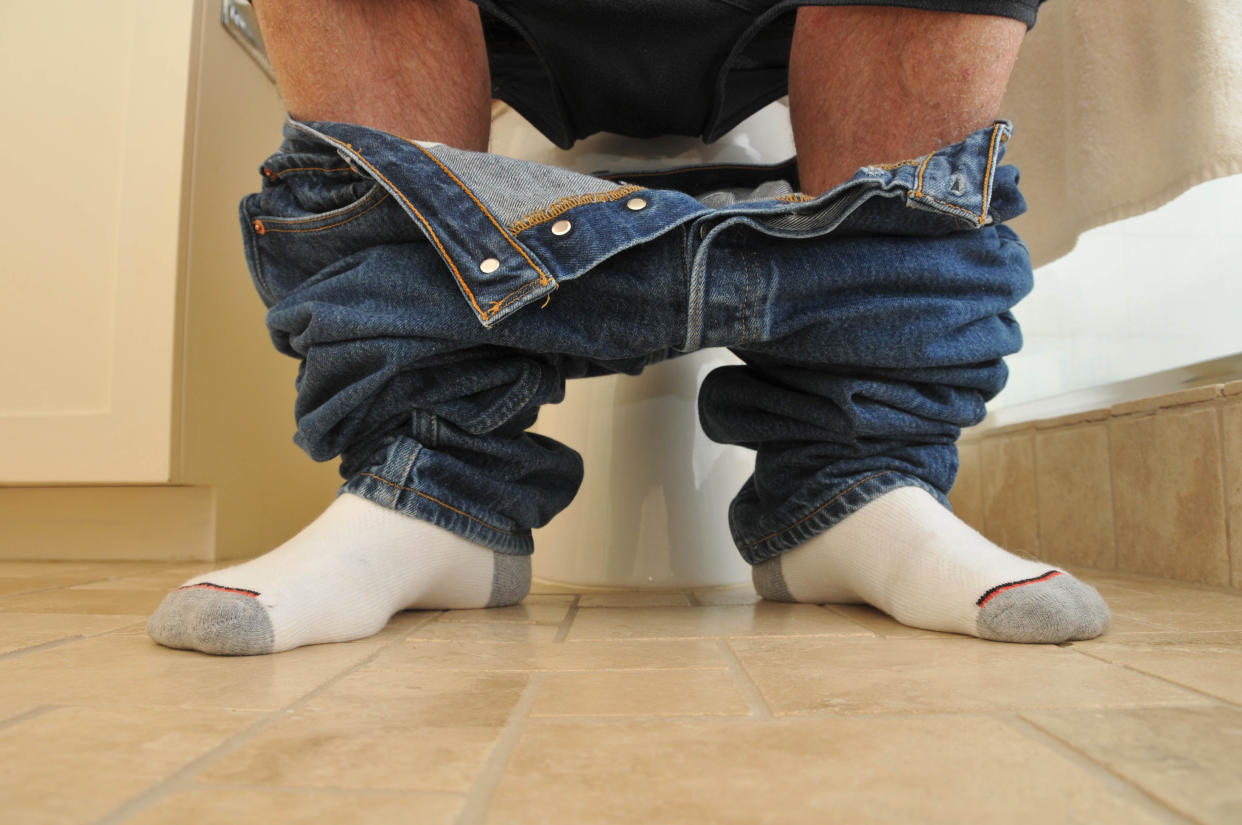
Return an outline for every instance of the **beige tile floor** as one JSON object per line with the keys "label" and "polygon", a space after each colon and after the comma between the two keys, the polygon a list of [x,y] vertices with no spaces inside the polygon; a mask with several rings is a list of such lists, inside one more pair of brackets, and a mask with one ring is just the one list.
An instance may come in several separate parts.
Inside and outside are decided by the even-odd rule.
{"label": "beige tile floor", "polygon": [[219,658],[161,648],[146,640],[142,622],[167,589],[205,567],[188,565],[0,562],[0,820],[15,823],[417,822],[422,823],[959,823],[1242,823],[1242,595],[1159,580],[1084,572],[1111,601],[1115,628],[1099,640],[1062,646],[1006,645],[904,628],[869,608],[784,605],[759,601],[749,587],[686,593],[577,593],[541,586],[521,605],[497,610],[403,613],[374,639],[255,658]]}

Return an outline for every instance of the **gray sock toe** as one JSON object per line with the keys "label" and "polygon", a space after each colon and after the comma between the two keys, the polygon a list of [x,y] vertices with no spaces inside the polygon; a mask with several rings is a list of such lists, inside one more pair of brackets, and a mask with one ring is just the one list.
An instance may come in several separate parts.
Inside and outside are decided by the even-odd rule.
{"label": "gray sock toe", "polygon": [[977,619],[978,635],[982,638],[999,641],[1031,643],[1056,643],[1094,638],[1107,630],[1111,613],[1098,591],[1064,572],[1055,577],[1003,586],[983,599]]}
{"label": "gray sock toe", "polygon": [[148,635],[159,644],[172,648],[191,649],[218,655],[253,655],[271,653],[274,646],[273,626],[266,610],[254,597],[241,593],[210,589],[189,587],[170,592],[147,622]]}

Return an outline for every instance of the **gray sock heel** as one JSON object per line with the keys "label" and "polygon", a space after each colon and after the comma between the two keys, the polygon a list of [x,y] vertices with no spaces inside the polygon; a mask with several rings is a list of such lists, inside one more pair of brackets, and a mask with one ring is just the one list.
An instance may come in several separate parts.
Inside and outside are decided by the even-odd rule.
{"label": "gray sock heel", "polygon": [[773,601],[790,602],[796,601],[789,591],[781,566],[782,556],[777,557],[752,567],[752,582],[757,592],[765,599]]}
{"label": "gray sock heel", "polygon": [[518,555],[495,552],[495,569],[490,597],[486,606],[490,608],[511,605],[520,601],[528,594],[531,584],[531,560],[529,555]]}

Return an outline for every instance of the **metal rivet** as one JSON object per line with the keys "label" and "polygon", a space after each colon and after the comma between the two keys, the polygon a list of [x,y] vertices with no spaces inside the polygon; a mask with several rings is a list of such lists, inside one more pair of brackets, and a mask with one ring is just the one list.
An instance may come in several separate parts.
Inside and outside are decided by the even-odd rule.
{"label": "metal rivet", "polygon": [[500,263],[498,259],[494,258],[488,258],[480,263],[479,268],[483,273],[488,274],[495,272],[500,268]]}
{"label": "metal rivet", "polygon": [[570,232],[572,226],[570,222],[562,219],[554,223],[551,228],[551,232],[555,235],[562,236]]}
{"label": "metal rivet", "polygon": [[636,197],[629,200],[626,204],[627,208],[633,211],[638,211],[644,209],[648,204],[646,200],[640,197]]}

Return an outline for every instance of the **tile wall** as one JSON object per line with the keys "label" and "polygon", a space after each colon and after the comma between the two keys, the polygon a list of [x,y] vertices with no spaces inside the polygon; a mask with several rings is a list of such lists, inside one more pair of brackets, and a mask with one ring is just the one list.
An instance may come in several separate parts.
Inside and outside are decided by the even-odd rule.
{"label": "tile wall", "polygon": [[960,443],[961,472],[950,498],[958,515],[998,544],[1052,563],[1142,575],[1242,590],[1242,381],[1207,386],[1063,417],[988,429],[986,424],[965,433]]}

